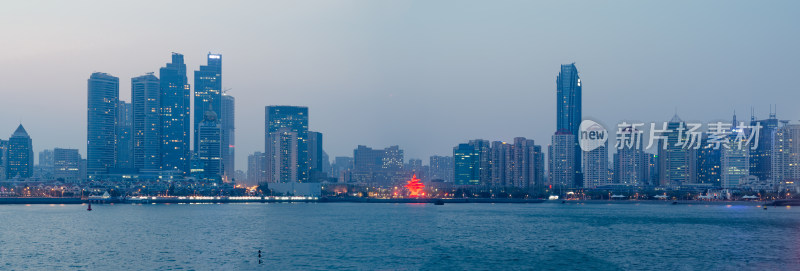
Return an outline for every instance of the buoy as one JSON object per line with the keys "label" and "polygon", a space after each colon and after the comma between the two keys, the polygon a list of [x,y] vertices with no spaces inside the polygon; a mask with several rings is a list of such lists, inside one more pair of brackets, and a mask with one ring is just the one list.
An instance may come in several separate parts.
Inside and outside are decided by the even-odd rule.
{"label": "buoy", "polygon": [[91,202],[89,202],[88,206],[87,211],[92,211],[91,204]]}

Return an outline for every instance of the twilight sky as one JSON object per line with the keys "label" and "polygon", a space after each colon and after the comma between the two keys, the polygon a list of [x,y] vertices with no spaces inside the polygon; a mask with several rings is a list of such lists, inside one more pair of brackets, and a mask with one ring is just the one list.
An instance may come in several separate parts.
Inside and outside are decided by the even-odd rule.
{"label": "twilight sky", "polygon": [[620,120],[667,121],[676,109],[686,121],[730,120],[733,109],[748,120],[751,105],[760,119],[767,116],[770,104],[777,104],[779,119],[800,120],[800,92],[794,81],[800,73],[800,1],[411,1],[286,1],[129,1],[125,3],[98,1],[20,1],[2,4],[0,18],[0,139],[9,137],[21,121],[33,139],[35,152],[56,147],[77,148],[86,155],[86,80],[95,70],[121,77],[120,97],[130,102],[130,78],[159,70],[175,51],[185,55],[190,82],[209,51],[223,54],[223,85],[237,99],[236,112],[237,169],[246,169],[247,154],[263,149],[264,105],[308,105],[311,130],[324,132],[324,147],[330,156],[350,156],[358,144],[381,148],[399,144],[407,158],[422,158],[426,165],[431,154],[452,155],[452,146],[476,138],[510,141],[516,136],[530,137],[545,148],[555,130],[555,79],[561,64],[575,62],[583,82],[583,117],[600,121],[611,131]]}

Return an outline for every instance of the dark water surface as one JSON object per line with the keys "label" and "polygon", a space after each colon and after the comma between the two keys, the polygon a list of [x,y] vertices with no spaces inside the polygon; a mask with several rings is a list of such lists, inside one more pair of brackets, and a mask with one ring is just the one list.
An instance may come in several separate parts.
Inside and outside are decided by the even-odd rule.
{"label": "dark water surface", "polygon": [[[674,270],[800,270],[800,208],[773,207],[766,211],[754,206],[639,204],[447,204],[443,206],[426,204],[302,203],[267,204],[143,205],[94,205],[91,213],[82,205],[0,205],[0,270],[268,270],[338,269],[343,270],[450,270],[473,269],[514,270],[523,269],[546,270],[634,270],[651,269]],[[257,252],[260,248],[263,253],[262,264],[258,263]]]}

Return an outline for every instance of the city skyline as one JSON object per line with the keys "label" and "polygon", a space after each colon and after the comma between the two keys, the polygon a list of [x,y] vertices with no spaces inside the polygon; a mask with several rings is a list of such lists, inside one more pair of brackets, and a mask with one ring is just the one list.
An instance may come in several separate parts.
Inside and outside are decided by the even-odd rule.
{"label": "city skyline", "polygon": [[[321,36],[322,41],[311,44],[305,41],[329,30],[315,25],[297,25],[295,34],[254,40],[245,47],[241,35],[229,42],[217,41],[179,40],[197,31],[186,28],[174,37],[165,37],[157,30],[154,35],[164,38],[151,47],[136,48],[118,45],[103,37],[92,50],[79,48],[75,39],[54,33],[52,20],[29,26],[63,45],[54,51],[42,50],[43,38],[13,29],[9,46],[0,56],[6,64],[0,71],[8,76],[2,91],[15,97],[0,101],[1,125],[9,136],[20,121],[34,139],[34,153],[53,148],[74,148],[86,155],[85,143],[85,122],[85,77],[93,71],[105,72],[120,78],[120,99],[130,102],[128,79],[154,71],[166,62],[164,56],[173,50],[186,56],[186,70],[193,71],[204,65],[209,51],[227,56],[224,87],[237,99],[236,165],[244,170],[247,155],[263,149],[262,114],[264,105],[287,104],[310,107],[312,129],[325,134],[325,149],[330,157],[349,156],[358,144],[381,148],[399,144],[408,158],[426,158],[432,155],[451,155],[453,145],[473,139],[506,140],[522,136],[546,143],[553,133],[555,85],[558,65],[576,62],[584,86],[583,117],[597,120],[609,128],[622,120],[667,121],[677,106],[679,115],[687,121],[729,120],[734,109],[746,120],[751,106],[756,108],[756,119],[767,119],[770,104],[778,102],[778,118],[796,121],[800,113],[791,103],[800,96],[786,78],[797,73],[798,56],[796,36],[785,35],[798,20],[785,8],[748,3],[708,2],[675,7],[666,4],[638,3],[618,12],[589,2],[571,11],[578,20],[557,27],[543,21],[568,14],[566,4],[552,4],[539,10],[534,3],[513,10],[501,4],[481,12],[481,4],[467,3],[463,10],[447,15],[457,22],[452,24],[428,13],[445,9],[446,4],[418,3],[421,9],[397,3],[374,4],[355,8],[322,5],[306,10],[292,4],[273,4],[277,11],[298,12],[296,19],[281,17],[258,20],[262,23],[249,27],[239,22],[216,25],[202,23],[212,29],[282,30],[276,23],[294,23],[311,18],[332,23],[328,26],[354,40]],[[364,29],[348,27],[374,12],[391,14],[384,19],[368,18],[379,27],[397,27],[398,32],[383,35]],[[625,25],[633,14],[652,14],[654,9],[685,15],[681,20],[654,16],[636,21],[642,25]],[[607,11],[605,16],[620,16],[619,20],[587,25],[592,8]],[[76,20],[61,29],[83,39],[91,32],[78,27],[91,21]],[[503,19],[491,20],[481,28],[472,28],[463,21],[477,14]],[[10,20],[26,15],[22,7],[12,7],[0,13]],[[448,114],[466,103],[482,106],[488,110]],[[37,115],[23,109],[42,105],[61,114]],[[747,24],[737,20],[737,13],[761,19]],[[395,24],[415,15],[421,24]],[[29,80],[32,71],[54,80]],[[112,26],[130,27],[124,16]],[[538,39],[503,35],[529,33]],[[397,40],[415,40],[406,46],[391,43]],[[327,8],[348,13],[352,18],[322,9]],[[167,17],[156,15],[153,22],[164,22]],[[538,40],[562,40],[551,44],[541,44]],[[434,44],[422,51],[418,42]],[[473,121],[481,122],[480,128],[466,125]],[[51,11],[46,10],[32,17],[47,16]],[[514,114],[504,113],[503,108],[514,108]],[[389,57],[391,51],[407,57]],[[418,133],[432,135],[421,141]],[[725,12],[713,10],[721,3]],[[187,82],[196,81],[189,71]],[[200,15],[181,15],[188,20]],[[110,36],[128,40],[111,31]],[[472,33],[485,38],[474,41]],[[232,8],[220,3],[219,10]],[[439,27],[426,29],[427,22]],[[487,46],[493,50],[475,50]]]}

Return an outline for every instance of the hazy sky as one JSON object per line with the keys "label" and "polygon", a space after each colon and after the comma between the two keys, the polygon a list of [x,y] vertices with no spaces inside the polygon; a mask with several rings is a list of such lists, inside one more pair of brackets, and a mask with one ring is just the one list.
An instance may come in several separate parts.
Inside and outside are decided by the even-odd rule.
{"label": "hazy sky", "polygon": [[209,51],[223,54],[223,84],[236,99],[237,169],[245,169],[247,154],[263,149],[264,105],[308,105],[311,130],[324,132],[324,147],[331,157],[349,155],[358,144],[380,148],[396,144],[405,150],[405,158],[422,158],[427,165],[430,154],[451,155],[453,145],[475,138],[510,141],[517,136],[525,136],[546,147],[555,128],[555,79],[561,64],[575,62],[583,82],[583,115],[613,127],[621,120],[666,121],[676,108],[684,120],[730,119],[733,109],[747,119],[752,105],[758,117],[766,117],[770,104],[777,104],[779,119],[800,120],[800,93],[794,81],[800,72],[800,1],[457,1],[288,1],[218,2],[194,1],[130,1],[125,3],[100,1],[21,1],[3,3],[0,15],[0,137],[7,138],[21,121],[33,139],[35,152],[56,147],[79,148],[86,155],[86,80],[93,71],[106,72],[121,78],[120,98],[130,101],[130,78],[159,70],[175,51],[185,55],[190,82]]}

